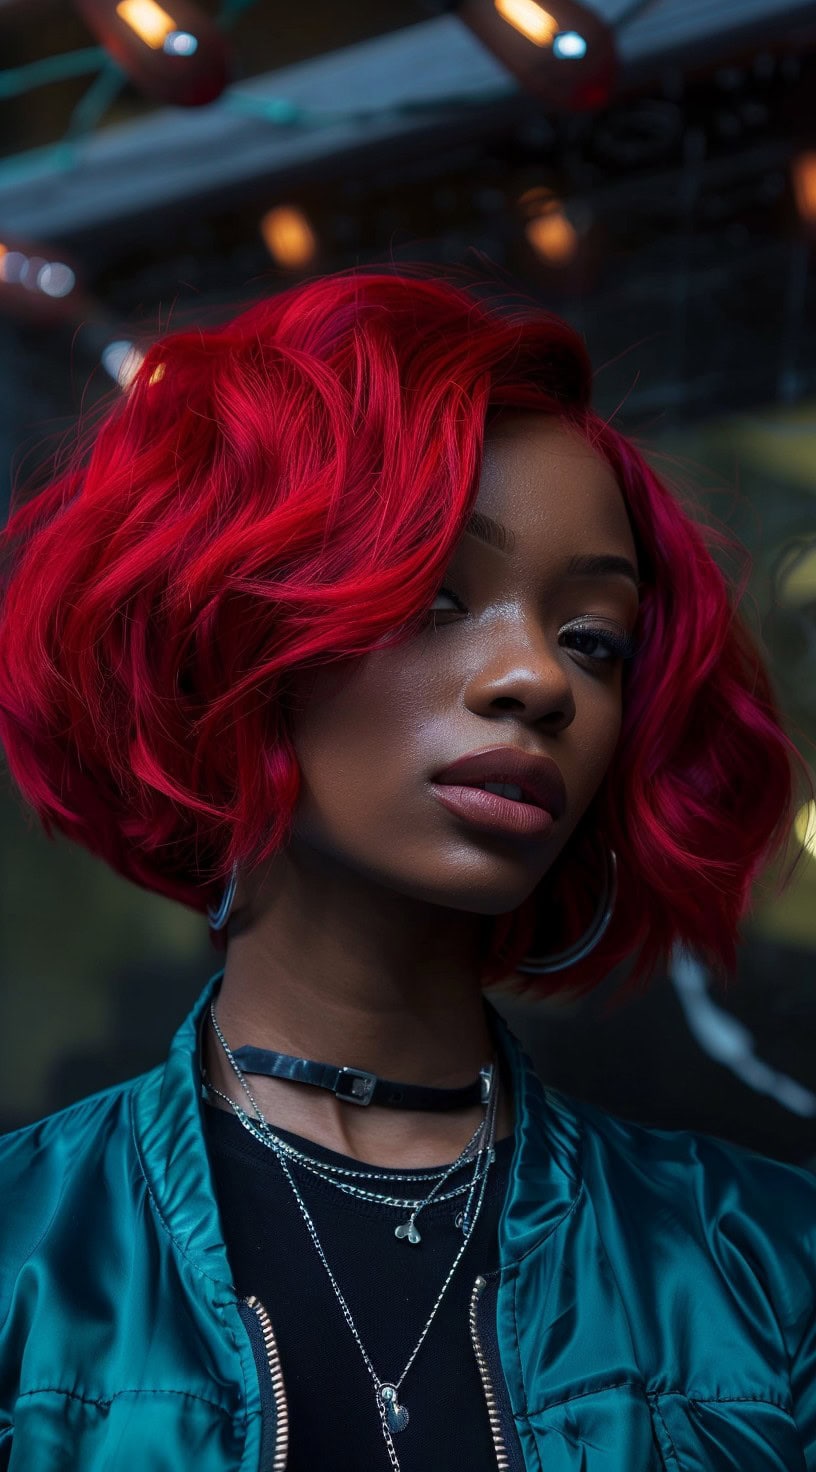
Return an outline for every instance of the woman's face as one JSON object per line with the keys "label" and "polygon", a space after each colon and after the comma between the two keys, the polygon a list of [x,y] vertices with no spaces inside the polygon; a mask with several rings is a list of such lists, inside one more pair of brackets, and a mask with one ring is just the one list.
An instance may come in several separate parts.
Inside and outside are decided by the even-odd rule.
{"label": "woman's face", "polygon": [[[303,780],[291,842],[318,852],[322,860],[412,898],[481,914],[504,914],[525,900],[562,851],[604,778],[619,736],[622,714],[622,662],[594,634],[632,635],[640,601],[634,581],[622,573],[568,575],[567,563],[578,554],[612,554],[630,561],[637,577],[636,549],[623,499],[610,467],[577,435],[546,416],[508,412],[487,438],[476,510],[506,525],[514,539],[504,552],[467,531],[454,551],[442,581],[464,605],[464,612],[447,593],[436,596],[425,629],[408,644],[377,650],[340,668],[306,672],[295,681],[290,729]],[[433,790],[433,775],[465,755],[498,746],[513,746],[554,759],[566,785],[566,809],[547,834],[534,838],[479,830],[441,805]],[[594,632],[574,628],[589,620]]]}

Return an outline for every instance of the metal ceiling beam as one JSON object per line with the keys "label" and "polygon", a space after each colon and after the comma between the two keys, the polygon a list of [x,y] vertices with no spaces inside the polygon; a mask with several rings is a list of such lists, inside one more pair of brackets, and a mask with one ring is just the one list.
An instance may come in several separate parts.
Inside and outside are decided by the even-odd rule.
{"label": "metal ceiling beam", "polygon": [[[272,198],[276,183],[348,155],[417,138],[433,127],[449,131],[464,115],[476,128],[488,125],[491,108],[523,99],[517,84],[454,14],[443,16],[243,82],[209,107],[194,110],[163,108],[136,122],[102,129],[73,144],[61,160],[51,149],[0,163],[0,233],[48,241],[165,208],[253,180],[266,180]],[[624,77],[656,72],[678,58],[717,59],[741,36],[776,38],[815,16],[813,0],[673,0],[655,0],[620,31],[619,42]],[[257,112],[277,99],[326,117],[326,125],[285,127],[263,119]],[[613,21],[628,6],[628,0],[599,0],[595,7]],[[484,103],[463,107],[450,99],[484,96]],[[427,105],[421,111],[400,113],[394,109],[413,102]],[[354,109],[373,112],[371,119],[343,118]]]}

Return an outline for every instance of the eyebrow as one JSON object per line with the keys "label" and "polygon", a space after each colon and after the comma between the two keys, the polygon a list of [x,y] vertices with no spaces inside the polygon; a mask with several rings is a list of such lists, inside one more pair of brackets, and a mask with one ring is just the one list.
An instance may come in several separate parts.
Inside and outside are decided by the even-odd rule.
{"label": "eyebrow", "polygon": [[[566,576],[585,575],[605,576],[611,574],[621,574],[631,579],[637,588],[641,586],[636,569],[629,559],[614,554],[590,554],[586,555],[574,555],[566,565]],[[512,551],[516,541],[515,534],[502,523],[481,512],[473,512],[465,525],[465,532],[501,551]]]}

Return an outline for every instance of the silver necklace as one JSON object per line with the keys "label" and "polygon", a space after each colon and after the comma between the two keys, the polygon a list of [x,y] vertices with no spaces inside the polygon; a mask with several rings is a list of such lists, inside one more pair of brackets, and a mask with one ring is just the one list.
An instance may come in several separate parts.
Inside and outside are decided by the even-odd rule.
{"label": "silver necklace", "polygon": [[[486,1162],[479,1178],[475,1170],[465,1210],[461,1215],[463,1240],[427,1321],[402,1373],[396,1381],[383,1381],[377,1374],[362,1342],[347,1304],[327,1260],[312,1220],[287,1164],[286,1155],[259,1106],[218,1025],[213,1002],[209,1012],[219,1041],[241,1085],[255,1110],[262,1133],[262,1142],[271,1148],[285,1173],[318,1254],[374,1384],[378,1410],[391,1465],[395,1472],[401,1472],[391,1433],[402,1431],[410,1419],[407,1406],[399,1401],[399,1390],[425,1338],[478,1219],[484,1197],[489,1167],[495,1155],[495,1137],[499,1086],[495,1065],[491,1065],[485,1116],[479,1129],[482,1137],[476,1156],[477,1165],[485,1154]],[[239,1117],[245,1113],[228,1095],[224,1095]],[[473,1195],[479,1179],[480,1186],[475,1207],[471,1212]],[[411,1237],[408,1224],[405,1231],[397,1228],[395,1235]]]}
{"label": "silver necklace", "polygon": [[[411,1208],[410,1218],[395,1229],[395,1235],[415,1246],[422,1240],[415,1219],[444,1183],[445,1179],[470,1158],[475,1159],[474,1177],[471,1183],[464,1182],[449,1192],[437,1197],[438,1203],[469,1191],[469,1205],[482,1172],[495,1159],[495,1149],[478,1149],[485,1127],[485,1118],[481,1121],[456,1160],[433,1175],[420,1176],[407,1172],[368,1172],[341,1167],[305,1154],[273,1132],[267,1121],[267,1133],[263,1136],[253,1122],[233,1099],[215,1086],[203,1069],[203,1078],[207,1088],[228,1103],[246,1129],[265,1146],[274,1141],[278,1148],[319,1178],[355,1197],[404,1210]],[[397,1197],[351,1185],[348,1180],[340,1181],[334,1176],[370,1180],[392,1179],[400,1181],[437,1180],[437,1185],[422,1199]],[[210,1014],[214,1029],[239,1079],[245,1078],[218,1025],[213,1001],[210,1002]],[[490,1077],[484,1098],[487,1103],[493,1076],[493,1064],[486,1066],[485,1073]],[[465,1211],[460,1211],[454,1219],[456,1227],[461,1229],[465,1221]]]}
{"label": "silver necklace", "polygon": [[[484,1128],[483,1120],[477,1127],[467,1146],[452,1164],[434,1173],[417,1174],[379,1171],[375,1172],[354,1171],[310,1156],[277,1135],[273,1135],[281,1150],[306,1170],[328,1184],[355,1198],[404,1211],[410,1208],[411,1214],[407,1223],[403,1222],[395,1230],[395,1234],[415,1245],[422,1239],[415,1222],[419,1212],[436,1196],[436,1204],[461,1196],[471,1188],[466,1180],[449,1191],[436,1195],[447,1176],[467,1163],[471,1146],[475,1144]],[[337,1175],[357,1177],[370,1180],[429,1181],[437,1180],[437,1184],[430,1193],[421,1199],[394,1196],[356,1186],[345,1180],[336,1179]],[[215,1086],[203,1069],[203,1079],[207,1090],[228,1102],[245,1129],[264,1146],[269,1143],[249,1117],[231,1097]],[[484,1164],[478,1166],[477,1179],[496,1156],[494,1151],[487,1154]],[[461,1229],[464,1213],[460,1211],[454,1219],[456,1226]]]}

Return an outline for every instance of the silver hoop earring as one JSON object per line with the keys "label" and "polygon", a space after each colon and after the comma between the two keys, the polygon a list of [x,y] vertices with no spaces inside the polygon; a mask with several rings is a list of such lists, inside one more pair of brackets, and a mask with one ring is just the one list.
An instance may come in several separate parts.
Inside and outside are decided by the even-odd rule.
{"label": "silver hoop earring", "polygon": [[569,947],[548,957],[525,956],[513,969],[526,974],[541,975],[565,969],[582,959],[594,949],[607,929],[613,912],[617,896],[617,854],[611,847],[605,851],[606,863],[605,883],[589,927],[579,939]]}
{"label": "silver hoop earring", "polygon": [[230,879],[220,905],[216,910],[209,907],[207,911],[210,927],[215,930],[221,930],[227,924],[234,899],[237,885],[238,867],[237,861],[232,868]]}
{"label": "silver hoop earring", "polygon": [[[542,975],[565,969],[582,959],[592,951],[607,930],[617,897],[617,854],[611,847],[605,851],[606,861],[605,883],[588,930],[572,945],[548,957],[524,956],[514,969],[525,974]],[[230,880],[218,910],[208,909],[209,922],[212,929],[221,930],[227,924],[236,892],[238,868],[237,862],[232,868]]]}

